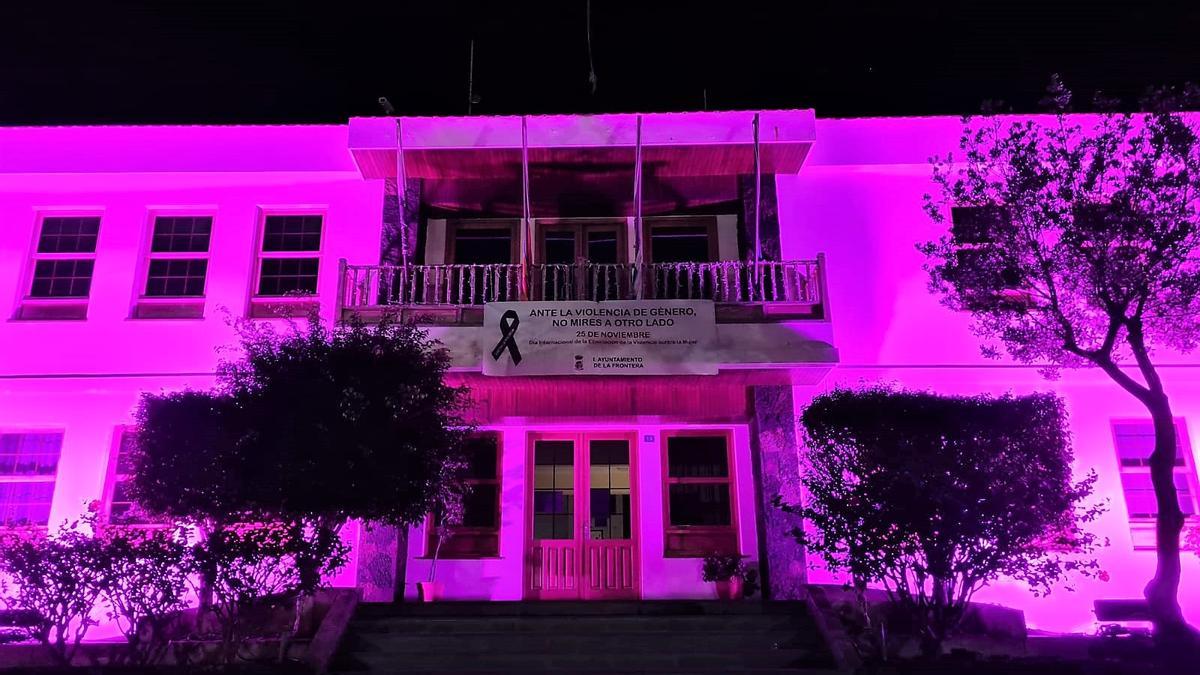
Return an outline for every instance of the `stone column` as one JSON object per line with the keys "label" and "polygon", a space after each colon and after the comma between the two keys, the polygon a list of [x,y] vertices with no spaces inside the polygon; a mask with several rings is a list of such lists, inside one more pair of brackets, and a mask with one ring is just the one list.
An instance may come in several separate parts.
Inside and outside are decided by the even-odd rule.
{"label": "stone column", "polygon": [[404,570],[407,551],[407,539],[397,527],[388,525],[364,523],[360,531],[357,570],[358,587],[362,590],[362,598],[364,602],[378,602],[387,603],[402,600],[404,591]]}
{"label": "stone column", "polygon": [[802,524],[798,517],[784,512],[772,504],[777,496],[787,503],[797,503],[800,499],[798,442],[796,430],[796,416],[791,385],[752,386],[750,393],[753,412],[751,419],[751,449],[754,462],[758,516],[760,568],[765,598],[776,600],[799,599],[806,579],[806,563],[804,550],[790,533]]}
{"label": "stone column", "polygon": [[[771,174],[762,174],[761,179],[761,206],[760,235],[763,260],[776,261],[781,260],[780,233],[775,176]],[[755,180],[753,175],[743,175],[738,177],[739,194],[743,205],[739,226],[739,255],[741,260],[752,260],[755,249],[755,227],[754,223],[755,203]]]}
{"label": "stone column", "polygon": [[[403,262],[402,247],[406,244],[400,225],[400,201],[397,188],[398,182],[395,178],[384,179],[385,192],[383,205],[380,262],[385,265],[398,265]],[[418,262],[424,258],[419,248],[421,179],[406,179],[406,203],[405,222],[407,226],[407,248],[411,262]]]}

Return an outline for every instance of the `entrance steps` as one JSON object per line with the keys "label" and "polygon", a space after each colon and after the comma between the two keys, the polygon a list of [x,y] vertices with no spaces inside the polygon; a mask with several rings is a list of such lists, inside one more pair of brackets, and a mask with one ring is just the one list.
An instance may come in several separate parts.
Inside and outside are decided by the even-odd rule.
{"label": "entrance steps", "polygon": [[686,601],[649,601],[641,602],[448,602],[427,604],[361,605],[331,669],[336,672],[455,673],[707,673],[809,674],[834,673],[833,661],[803,603],[786,603]]}

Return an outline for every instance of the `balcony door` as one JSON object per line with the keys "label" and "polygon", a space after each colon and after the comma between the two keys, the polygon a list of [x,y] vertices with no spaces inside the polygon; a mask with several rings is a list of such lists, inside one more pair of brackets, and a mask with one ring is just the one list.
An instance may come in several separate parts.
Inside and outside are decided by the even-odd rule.
{"label": "balcony door", "polygon": [[589,221],[555,221],[539,224],[538,251],[536,262],[540,264],[540,281],[537,285],[542,293],[542,300],[621,300],[621,291],[629,286],[626,244],[626,223],[622,221]]}
{"label": "balcony door", "polygon": [[543,600],[613,599],[637,599],[639,586],[637,563],[636,504],[633,457],[633,435],[619,433],[549,433],[531,435],[527,505],[528,529],[525,580],[525,598]]}
{"label": "balcony door", "polygon": [[519,220],[474,220],[452,220],[447,223],[446,251],[445,259],[450,265],[444,268],[436,268],[428,271],[426,294],[431,296],[433,302],[446,302],[450,304],[482,304],[486,302],[517,301],[520,286],[519,271]]}

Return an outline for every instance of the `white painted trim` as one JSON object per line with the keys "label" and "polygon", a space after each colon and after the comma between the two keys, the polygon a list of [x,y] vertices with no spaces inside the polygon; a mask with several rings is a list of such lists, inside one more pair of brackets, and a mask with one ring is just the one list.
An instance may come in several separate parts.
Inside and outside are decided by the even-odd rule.
{"label": "white painted trim", "polygon": [[737,234],[738,215],[716,215],[717,222],[716,227],[718,243],[718,258],[722,261],[733,261],[739,258]]}
{"label": "white painted trim", "polygon": [[425,264],[443,264],[446,250],[446,231],[447,221],[443,219],[427,219],[426,224]]}

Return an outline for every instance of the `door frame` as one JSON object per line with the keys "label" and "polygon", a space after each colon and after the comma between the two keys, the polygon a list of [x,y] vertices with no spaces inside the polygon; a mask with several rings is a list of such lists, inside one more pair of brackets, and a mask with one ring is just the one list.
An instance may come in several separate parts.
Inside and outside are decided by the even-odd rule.
{"label": "door frame", "polygon": [[561,218],[541,219],[535,220],[536,234],[536,250],[532,260],[536,264],[546,263],[545,248],[545,236],[548,231],[557,230],[572,230],[576,233],[575,244],[575,258],[572,265],[582,259],[586,260],[586,231],[593,227],[614,228],[617,235],[617,247],[618,259],[616,264],[625,264],[629,263],[628,242],[628,224],[625,219],[617,218],[597,217],[599,218]]}
{"label": "door frame", "polygon": [[532,558],[534,537],[535,450],[537,441],[552,441],[571,440],[574,445],[574,486],[576,501],[572,527],[577,577],[575,597],[566,599],[587,600],[585,562],[585,552],[590,536],[590,440],[626,440],[629,444],[630,488],[630,539],[632,550],[631,564],[633,570],[632,599],[641,599],[641,553],[640,502],[638,474],[637,431],[630,429],[576,431],[556,430],[531,431],[526,434],[525,505],[525,532],[522,555],[522,600],[542,600],[532,588],[533,572]]}

